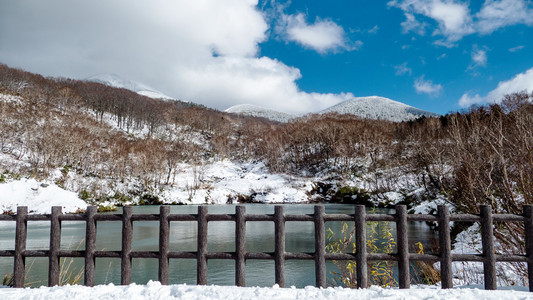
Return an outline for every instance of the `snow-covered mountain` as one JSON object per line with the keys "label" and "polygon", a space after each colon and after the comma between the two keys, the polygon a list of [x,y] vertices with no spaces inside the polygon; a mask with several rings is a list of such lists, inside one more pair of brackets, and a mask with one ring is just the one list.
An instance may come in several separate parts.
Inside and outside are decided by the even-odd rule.
{"label": "snow-covered mountain", "polygon": [[[403,103],[386,98],[377,96],[371,96],[367,97],[359,97],[344,101],[321,111],[317,114],[335,113],[355,115],[364,118],[380,120],[385,120],[397,122],[411,120],[424,116],[439,116],[438,114],[426,111],[407,105]],[[259,117],[263,117],[275,121],[282,122],[286,122],[303,115],[293,115],[264,108],[259,106],[248,104],[242,104],[233,106],[227,109],[226,112]]]}
{"label": "snow-covered mountain", "polygon": [[438,114],[426,111],[407,105],[403,103],[386,98],[377,96],[370,96],[368,97],[359,97],[344,101],[338,104],[321,111],[320,114],[330,113],[335,112],[341,114],[352,114],[364,118],[380,120],[387,120],[397,122],[411,120],[424,116],[439,116]]}
{"label": "snow-covered mountain", "polygon": [[264,108],[259,106],[248,104],[239,104],[241,105],[236,105],[229,108],[225,110],[226,112],[250,116],[267,118],[268,119],[279,122],[287,122],[292,119],[299,117],[298,115],[294,115],[276,111],[274,110]]}
{"label": "snow-covered mountain", "polygon": [[100,83],[113,87],[122,88],[135,92],[141,95],[156,99],[173,100],[173,98],[166,95],[144,84],[129,80],[126,80],[114,74],[100,74],[89,77],[85,80]]}

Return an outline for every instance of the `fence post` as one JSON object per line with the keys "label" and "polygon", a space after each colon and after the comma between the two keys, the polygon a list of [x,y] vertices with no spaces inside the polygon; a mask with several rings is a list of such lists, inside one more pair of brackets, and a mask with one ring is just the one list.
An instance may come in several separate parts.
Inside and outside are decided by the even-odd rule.
{"label": "fence post", "polygon": [[281,288],[285,287],[285,226],[284,207],[277,205],[275,208],[274,220],[275,224],[275,281]]}
{"label": "fence post", "polygon": [[131,282],[132,260],[131,256],[132,246],[133,224],[131,220],[132,215],[133,211],[131,206],[124,206],[122,216],[122,240],[121,263],[121,285],[129,285]]}
{"label": "fence post", "polygon": [[366,209],[364,205],[355,205],[355,211],[354,218],[356,230],[356,264],[357,288],[368,288],[368,264],[367,259],[366,236]]}
{"label": "fence post", "polygon": [[49,259],[48,282],[48,286],[52,287],[60,284],[59,280],[60,272],[60,258],[58,257],[58,253],[60,249],[61,241],[61,223],[59,217],[62,213],[62,206],[53,206],[51,212],[50,238]]}
{"label": "fence post", "polygon": [[197,223],[198,228],[197,245],[197,285],[207,285],[207,245],[208,225],[207,218],[208,210],[207,206],[198,206],[198,217]]}
{"label": "fence post", "polygon": [[438,224],[440,256],[441,283],[441,287],[444,289],[452,288],[453,286],[452,264],[451,255],[451,244],[450,227],[449,225],[450,221],[450,217],[449,208],[444,205],[438,205]]}
{"label": "fence post", "polygon": [[324,206],[315,206],[314,209],[315,240],[315,273],[316,287],[326,287],[326,271],[325,250],[326,246],[325,237],[325,222],[324,220],[325,210]]}
{"label": "fence post", "polygon": [[94,286],[95,268],[95,258],[94,254],[96,249],[96,222],[94,218],[97,212],[97,206],[88,206],[86,213],[86,234],[85,257],[85,266],[84,281],[84,285],[90,287]]}
{"label": "fence post", "polygon": [[169,237],[170,225],[168,219],[170,212],[170,207],[165,205],[166,206],[160,206],[159,225],[159,258],[158,279],[162,285],[168,285],[169,281],[169,261],[168,257],[169,247]]}
{"label": "fence post", "polygon": [[407,209],[405,205],[396,205],[397,231],[397,250],[399,259],[398,263],[399,277],[399,289],[408,289],[410,286],[409,258],[408,240],[407,219]]}
{"label": "fence post", "polygon": [[497,290],[496,277],[495,261],[496,263],[494,248],[493,221],[492,211],[491,206],[487,205],[482,205],[480,209],[481,223],[481,231],[483,254],[484,259],[483,263],[484,267],[484,272],[485,290]]}
{"label": "fence post", "polygon": [[523,212],[525,219],[524,226],[526,247],[526,251],[528,271],[528,275],[529,291],[533,293],[533,205],[523,205]]}
{"label": "fence post", "polygon": [[235,248],[236,255],[235,260],[235,284],[242,287],[246,286],[245,280],[246,270],[246,263],[245,259],[246,251],[246,222],[245,218],[246,210],[245,206],[240,205],[235,208]]}
{"label": "fence post", "polygon": [[18,207],[17,208],[16,224],[15,247],[14,263],[13,280],[13,287],[18,288],[24,287],[25,267],[25,255],[27,235],[27,218],[28,210],[26,206]]}

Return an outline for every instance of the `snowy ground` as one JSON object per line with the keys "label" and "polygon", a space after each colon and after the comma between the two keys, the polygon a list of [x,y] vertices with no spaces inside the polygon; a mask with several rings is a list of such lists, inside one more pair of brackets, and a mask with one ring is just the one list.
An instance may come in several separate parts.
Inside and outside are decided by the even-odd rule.
{"label": "snowy ground", "polygon": [[[375,287],[363,290],[354,290],[338,288],[319,289],[311,287],[300,289],[261,288],[255,287],[246,288],[211,286],[194,286],[182,285],[162,286],[157,282],[151,282],[146,285],[115,286],[111,284],[90,288],[81,286],[27,289],[0,289],[0,299],[126,299],[130,300],[143,299],[346,299],[372,298],[381,299],[492,299],[533,299],[533,293],[525,292],[526,288],[512,287],[521,290],[493,291],[483,291],[481,286],[460,289],[442,290],[434,286],[421,286],[408,290],[386,289]],[[201,170],[190,170],[177,177],[176,181],[194,180],[195,176],[201,176],[200,184],[208,184],[190,194],[192,190],[166,190],[168,199],[175,200],[189,197],[191,203],[205,203],[207,199],[227,199],[228,195],[249,194],[252,190],[257,194],[255,199],[267,202],[305,201],[306,197],[305,192],[309,187],[305,184],[280,175],[268,174],[263,164],[237,165],[226,161],[210,165]],[[87,204],[78,198],[76,193],[67,191],[50,182],[40,182],[33,179],[19,179],[0,184],[0,211],[16,211],[16,205],[26,205],[32,213],[50,213],[50,206],[62,206],[64,212],[73,212],[86,208]],[[479,246],[471,240],[480,237],[474,232],[465,232],[460,235],[454,253],[477,253]],[[483,282],[482,268],[468,267],[470,274],[460,282]],[[520,279],[506,274],[514,283],[524,284]],[[454,266],[455,273],[464,274],[457,262]],[[295,184],[303,185],[298,188]]]}
{"label": "snowy ground", "polygon": [[526,291],[509,290],[487,291],[472,287],[451,289],[445,290],[432,286],[418,286],[407,290],[373,287],[366,289],[327,288],[323,289],[312,287],[307,287],[302,289],[290,288],[280,288],[276,286],[269,288],[250,287],[242,288],[238,287],[175,285],[164,286],[157,282],[150,282],[146,285],[140,285],[132,284],[128,286],[103,285],[92,288],[81,286],[49,287],[18,289],[0,289],[0,299],[25,299],[38,300],[83,299],[116,300],[125,299],[129,300],[182,299],[287,299],[460,299],[464,300],[475,299],[493,299],[497,300],[512,299],[533,299],[533,294]]}
{"label": "snowy ground", "polygon": [[176,175],[174,187],[166,190],[162,193],[162,198],[167,202],[179,202],[191,204],[226,204],[229,198],[236,198],[241,195],[245,196],[254,195],[254,201],[268,203],[297,202],[305,202],[309,200],[306,193],[312,189],[312,182],[308,180],[295,180],[286,175],[270,173],[265,165],[261,162],[237,164],[228,160],[224,160],[201,166],[182,166],[182,171]]}
{"label": "snowy ground", "polygon": [[[307,194],[313,187],[311,180],[306,180],[299,178],[292,178],[286,175],[270,173],[264,163],[259,162],[251,163],[235,163],[228,160],[224,160],[208,164],[196,166],[187,164],[180,165],[179,170],[173,177],[173,184],[164,186],[152,192],[158,196],[160,201],[167,203],[198,204],[224,204],[232,200],[236,201],[240,197],[263,203],[307,202],[309,198]],[[4,183],[0,183],[0,211],[16,211],[16,205],[27,206],[34,213],[50,213],[50,206],[58,205],[63,207],[63,212],[74,212],[79,209],[85,209],[87,204],[78,198],[77,194],[71,191],[87,190],[89,186],[98,185],[103,194],[111,196],[117,192],[127,195],[132,191],[139,189],[137,179],[131,178],[122,182],[97,178],[83,177],[72,170],[65,174],[57,169],[49,180],[39,181],[32,179],[23,179],[15,180],[7,177]],[[62,180],[62,185],[66,190],[54,184],[58,180]],[[137,198],[132,201],[120,204],[137,204]],[[113,202],[102,203],[105,207]]]}
{"label": "snowy ground", "polygon": [[16,212],[18,206],[28,206],[30,213],[42,214],[51,212],[51,206],[62,206],[63,212],[75,212],[79,210],[85,210],[87,206],[85,202],[79,199],[77,194],[63,189],[54,184],[38,182],[34,179],[22,179],[6,183],[0,184],[0,212]]}

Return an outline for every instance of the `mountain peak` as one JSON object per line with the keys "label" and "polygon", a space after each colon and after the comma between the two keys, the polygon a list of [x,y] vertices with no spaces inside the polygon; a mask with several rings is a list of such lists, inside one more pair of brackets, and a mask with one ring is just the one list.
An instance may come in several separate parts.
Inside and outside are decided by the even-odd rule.
{"label": "mountain peak", "polygon": [[438,116],[438,114],[422,110],[388,98],[377,96],[369,96],[365,97],[358,97],[345,101],[321,111],[320,114],[330,113],[351,114],[364,118],[380,120],[387,120],[397,122],[411,120],[424,116]]}
{"label": "mountain peak", "polygon": [[90,77],[85,80],[99,83],[113,87],[119,88],[123,88],[137,93],[141,95],[156,99],[173,100],[173,98],[166,95],[144,84],[129,80],[124,79],[119,76],[115,74],[109,73],[102,73]]}
{"label": "mountain peak", "polygon": [[[321,111],[317,114],[337,113],[340,114],[349,114],[368,119],[383,120],[398,122],[412,120],[424,116],[439,116],[438,114],[422,110],[388,98],[377,96],[369,96],[365,97],[358,97],[344,101]],[[283,122],[287,122],[301,116],[297,115],[293,115],[273,110],[250,104],[240,104],[228,108],[226,112],[259,117],[267,118],[274,121]]]}
{"label": "mountain peak", "polygon": [[249,104],[240,104],[231,107],[225,110],[225,112],[238,114],[257,117],[261,117],[269,119],[273,121],[282,122],[287,122],[292,119],[298,117],[297,115],[293,115],[265,108],[260,106]]}

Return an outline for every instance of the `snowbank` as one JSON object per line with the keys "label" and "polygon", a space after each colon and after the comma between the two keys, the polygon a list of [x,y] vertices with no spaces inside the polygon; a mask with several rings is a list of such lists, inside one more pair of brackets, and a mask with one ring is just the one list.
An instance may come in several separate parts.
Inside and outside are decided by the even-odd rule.
{"label": "snowbank", "polygon": [[180,169],[184,170],[177,174],[175,180],[175,187],[164,191],[161,198],[165,201],[170,203],[174,202],[190,204],[226,204],[230,198],[235,199],[240,196],[252,196],[254,201],[268,203],[299,202],[305,202],[309,200],[307,193],[312,189],[311,181],[293,179],[286,175],[270,173],[264,163],[258,162],[237,164],[228,160],[224,160],[201,166],[183,165]]}
{"label": "snowbank", "polygon": [[28,210],[33,213],[40,214],[51,213],[51,206],[62,206],[64,213],[75,212],[80,209],[86,209],[87,205],[83,200],[79,199],[76,193],[67,191],[54,184],[50,184],[38,182],[34,179],[24,179],[0,184],[0,212],[16,212],[17,206],[28,206]]}
{"label": "snowbank", "polygon": [[7,94],[0,93],[0,101],[2,102],[9,103],[13,103],[18,104],[22,103],[22,97],[18,96],[15,96]]}
{"label": "snowbank", "polygon": [[329,288],[323,289],[312,287],[307,287],[302,289],[290,288],[280,288],[276,286],[270,288],[248,287],[244,288],[238,287],[175,285],[164,286],[157,282],[150,281],[147,285],[139,285],[133,284],[126,286],[102,285],[91,288],[82,286],[49,287],[18,289],[0,289],[0,299],[29,299],[36,300],[85,299],[114,300],[125,299],[129,300],[182,299],[287,299],[460,299],[464,300],[473,299],[493,299],[497,300],[512,299],[533,299],[533,293],[522,291],[509,290],[487,291],[474,288],[445,290],[432,286],[422,286],[404,290],[376,287],[365,289]]}

